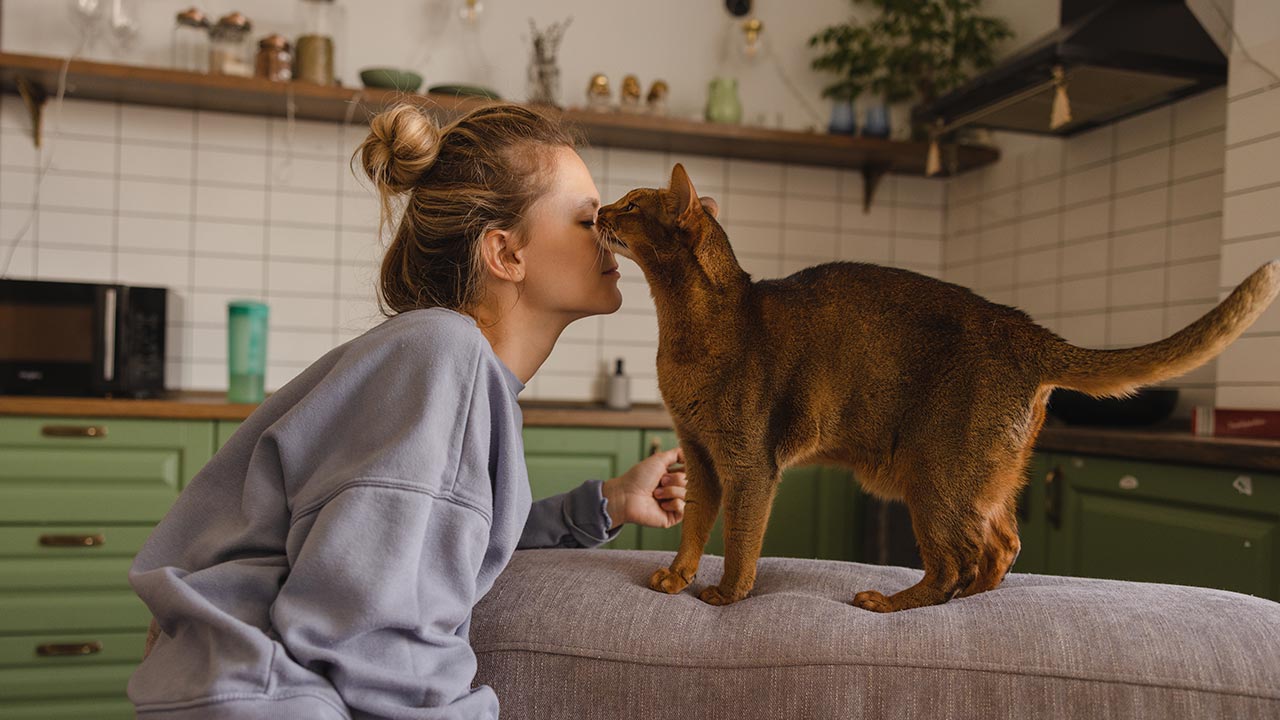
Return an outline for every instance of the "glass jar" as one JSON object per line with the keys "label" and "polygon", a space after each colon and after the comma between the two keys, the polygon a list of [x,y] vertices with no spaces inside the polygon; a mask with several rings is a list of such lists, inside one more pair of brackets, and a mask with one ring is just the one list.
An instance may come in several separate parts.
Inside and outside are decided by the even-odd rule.
{"label": "glass jar", "polygon": [[277,82],[286,82],[292,79],[292,59],[291,46],[286,38],[278,34],[271,34],[260,41],[255,67],[255,73],[257,77]]}
{"label": "glass jar", "polygon": [[345,8],[332,0],[298,0],[299,24],[303,31],[295,45],[295,79],[323,85],[336,85],[337,50],[345,33]]}
{"label": "glass jar", "polygon": [[176,70],[203,73],[208,71],[209,53],[209,33],[211,23],[205,14],[193,7],[177,14],[171,38],[171,67]]}
{"label": "glass jar", "polygon": [[234,12],[220,18],[210,31],[209,73],[248,77],[253,75],[253,66],[249,53],[248,35],[251,29],[251,23],[242,13]]}

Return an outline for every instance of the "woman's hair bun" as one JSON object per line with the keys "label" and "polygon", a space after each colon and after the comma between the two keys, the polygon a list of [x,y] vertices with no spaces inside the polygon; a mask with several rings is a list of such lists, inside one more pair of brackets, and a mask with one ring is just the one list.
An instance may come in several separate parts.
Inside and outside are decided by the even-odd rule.
{"label": "woman's hair bun", "polygon": [[420,109],[412,105],[402,104],[377,114],[370,122],[370,132],[359,151],[365,171],[381,193],[397,194],[406,193],[416,187],[435,161],[439,153],[442,134],[436,123]]}

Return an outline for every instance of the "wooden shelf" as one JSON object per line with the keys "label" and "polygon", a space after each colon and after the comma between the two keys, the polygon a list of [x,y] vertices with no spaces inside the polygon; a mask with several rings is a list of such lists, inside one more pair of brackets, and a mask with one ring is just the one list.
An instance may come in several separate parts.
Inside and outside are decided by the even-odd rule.
{"label": "wooden shelf", "polygon": [[[198,74],[158,68],[78,61],[69,64],[67,97],[281,117],[292,102],[297,119],[364,123],[374,113],[395,102],[407,101],[429,107],[444,121],[484,102],[473,99],[433,94],[406,94],[394,91],[320,86],[303,82],[275,83],[261,79]],[[928,144],[719,124],[672,118],[565,110],[562,117],[577,126],[591,145],[857,169],[876,179],[884,173],[923,175]],[[15,94],[24,83],[33,95],[51,97],[56,93],[58,76],[64,61],[53,57],[0,53],[0,89]],[[943,146],[944,167],[951,163],[956,173],[996,162],[1000,154],[995,148],[967,146]]]}

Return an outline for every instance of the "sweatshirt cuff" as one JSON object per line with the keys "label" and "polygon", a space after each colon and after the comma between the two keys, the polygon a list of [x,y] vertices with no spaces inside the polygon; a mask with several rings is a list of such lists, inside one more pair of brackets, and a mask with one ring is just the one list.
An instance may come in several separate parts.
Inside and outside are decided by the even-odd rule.
{"label": "sweatshirt cuff", "polygon": [[602,493],[602,480],[589,480],[568,493],[564,504],[565,514],[565,522],[577,543],[584,548],[596,547],[617,537],[623,526],[611,530],[613,522],[606,509],[607,503]]}

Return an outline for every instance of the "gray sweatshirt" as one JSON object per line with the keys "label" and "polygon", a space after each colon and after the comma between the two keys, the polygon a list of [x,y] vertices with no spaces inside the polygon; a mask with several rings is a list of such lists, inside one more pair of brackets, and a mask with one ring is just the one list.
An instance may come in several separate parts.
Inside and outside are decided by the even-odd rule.
{"label": "gray sweatshirt", "polygon": [[499,701],[490,687],[471,687],[477,663],[467,640],[472,606],[486,593],[517,547],[592,547],[613,538],[598,479],[532,505],[521,441],[522,415],[516,399],[524,385],[497,357],[470,317],[443,309],[406,311],[328,353],[264,402],[190,483],[138,553],[130,572],[131,583],[164,632],[128,683],[128,694],[143,719],[497,718]]}

